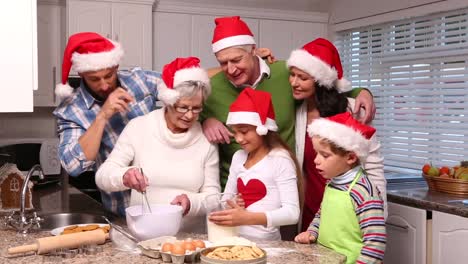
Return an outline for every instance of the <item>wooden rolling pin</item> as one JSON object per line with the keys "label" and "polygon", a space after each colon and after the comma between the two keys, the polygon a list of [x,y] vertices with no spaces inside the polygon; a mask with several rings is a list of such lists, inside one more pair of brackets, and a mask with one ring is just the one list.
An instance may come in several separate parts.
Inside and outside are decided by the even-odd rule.
{"label": "wooden rolling pin", "polygon": [[105,233],[101,228],[96,230],[62,235],[40,238],[37,239],[34,244],[32,244],[14,247],[8,249],[8,254],[13,254],[24,253],[33,251],[38,254],[42,254],[47,253],[55,249],[64,248],[76,248],[82,245],[97,244],[103,244],[109,238],[109,234]]}

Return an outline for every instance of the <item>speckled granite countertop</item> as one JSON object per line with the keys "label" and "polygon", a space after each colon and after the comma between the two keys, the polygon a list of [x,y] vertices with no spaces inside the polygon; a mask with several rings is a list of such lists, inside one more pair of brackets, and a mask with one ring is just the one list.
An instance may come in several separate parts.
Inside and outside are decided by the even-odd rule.
{"label": "speckled granite countertop", "polygon": [[[328,249],[316,244],[308,245],[293,243],[295,242],[279,241],[281,242],[259,243],[257,245],[266,250],[268,263],[275,264],[289,264],[318,263],[322,264],[329,263],[344,263],[345,257]],[[153,259],[139,254],[120,251],[110,241],[98,247],[103,247],[103,252],[91,256],[80,254],[73,258],[69,259],[62,259],[60,257],[58,262],[67,263],[98,263],[102,264],[113,263],[163,263],[161,259]],[[25,238],[16,235],[14,231],[8,231],[4,230],[0,232],[0,247],[2,251],[0,259],[0,263],[54,263],[58,263],[52,258],[47,256],[37,255],[20,256],[13,258],[5,258],[5,251],[8,247],[31,243],[36,238],[44,237],[50,234],[46,232],[34,233]],[[192,235],[189,236],[198,239],[206,239],[206,235]],[[180,237],[185,237],[185,235],[181,235]]]}
{"label": "speckled granite countertop", "polygon": [[[458,196],[429,190],[425,182],[421,183],[395,184],[397,185],[389,184],[387,188],[387,200],[390,202],[431,211],[438,211],[450,214],[452,214],[468,218],[468,206],[463,205],[461,202],[449,202],[447,201],[468,199],[468,197]],[[413,185],[418,185],[415,187],[410,187]]]}
{"label": "speckled granite countertop", "polygon": [[[55,258],[39,255],[33,255],[10,258],[5,257],[7,248],[20,245],[33,243],[36,238],[50,236],[49,232],[42,231],[42,232],[35,231],[24,238],[16,234],[16,231],[4,227],[0,229],[0,263],[97,263],[101,264],[114,263],[162,263],[162,259],[154,259],[138,254],[120,251],[110,241],[100,246],[103,250],[103,252],[91,256],[80,254],[73,258],[69,259]],[[344,263],[346,257],[317,244],[307,245],[286,241],[264,243],[266,242],[262,242],[257,245],[267,251],[267,262],[272,264],[279,263],[283,264],[306,263]],[[103,213],[102,208],[99,204],[84,194],[73,188],[67,189],[56,186],[39,190],[33,194],[34,204],[35,208],[41,213],[62,212],[70,212]],[[197,239],[206,239],[206,235],[194,234],[179,234],[178,238],[191,237]],[[122,218],[117,221],[122,223]]]}

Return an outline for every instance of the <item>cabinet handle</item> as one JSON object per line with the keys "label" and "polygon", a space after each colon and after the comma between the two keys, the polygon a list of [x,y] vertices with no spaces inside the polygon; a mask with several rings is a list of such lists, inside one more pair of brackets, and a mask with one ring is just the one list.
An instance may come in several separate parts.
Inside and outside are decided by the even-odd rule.
{"label": "cabinet handle", "polygon": [[52,70],[53,80],[53,90],[52,88],[53,94],[53,102],[55,105],[56,99],[55,89],[56,83],[56,66],[54,66]]}
{"label": "cabinet handle", "polygon": [[119,37],[117,33],[115,33],[115,40],[118,41],[119,41]]}
{"label": "cabinet handle", "polygon": [[111,39],[111,35],[108,33],[106,36],[107,39]]}
{"label": "cabinet handle", "polygon": [[385,224],[388,226],[400,229],[407,230],[408,228],[408,226],[404,226],[400,225],[387,222]]}

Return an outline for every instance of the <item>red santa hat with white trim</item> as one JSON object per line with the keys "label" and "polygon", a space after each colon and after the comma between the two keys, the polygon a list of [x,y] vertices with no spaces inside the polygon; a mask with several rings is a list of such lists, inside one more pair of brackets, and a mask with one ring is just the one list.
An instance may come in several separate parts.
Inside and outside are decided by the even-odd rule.
{"label": "red santa hat with white trim", "polygon": [[214,53],[229,47],[243,45],[256,44],[254,37],[251,31],[245,22],[241,20],[239,16],[233,16],[231,17],[224,17],[216,18],[215,20],[216,28],[215,26],[212,42],[212,49]]}
{"label": "red santa hat with white trim", "polygon": [[331,89],[336,88],[340,93],[351,90],[351,83],[343,77],[343,70],[339,54],[335,46],[328,40],[322,38],[318,38],[306,44],[300,49],[292,51],[287,63],[288,68],[293,67],[293,66],[309,74],[321,85]]}
{"label": "red santa hat with white trim", "polygon": [[81,32],[70,36],[64,52],[62,67],[62,82],[56,85],[55,92],[60,101],[72,95],[74,91],[72,87],[68,85],[68,76],[71,69],[78,73],[101,70],[118,65],[124,53],[120,44],[112,41],[94,32]]}
{"label": "red santa hat with white trim", "polygon": [[163,68],[162,77],[163,82],[158,83],[158,98],[166,105],[172,105],[178,100],[180,95],[178,91],[173,88],[186,81],[200,81],[206,85],[209,92],[210,88],[210,80],[207,73],[204,69],[200,67],[200,60],[196,57],[188,57],[186,58],[177,58],[170,63],[165,65]]}
{"label": "red santa hat with white trim", "polygon": [[354,152],[362,162],[366,160],[370,150],[370,140],[376,131],[373,127],[361,123],[355,119],[353,117],[348,111],[337,115],[326,118],[315,119],[308,127],[307,130],[310,137],[317,136],[327,139],[345,150]]}
{"label": "red santa hat with white trim", "polygon": [[226,123],[227,125],[246,124],[257,126],[256,131],[258,135],[266,135],[270,129],[270,131],[277,131],[278,129],[275,119],[275,115],[270,92],[255,90],[250,87],[247,87],[242,91],[234,102],[230,106]]}

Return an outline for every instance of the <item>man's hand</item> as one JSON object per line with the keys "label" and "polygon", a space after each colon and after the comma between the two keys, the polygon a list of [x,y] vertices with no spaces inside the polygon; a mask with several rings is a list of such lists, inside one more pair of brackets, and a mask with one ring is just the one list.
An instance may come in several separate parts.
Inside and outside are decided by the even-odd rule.
{"label": "man's hand", "polygon": [[207,118],[203,123],[203,132],[205,136],[208,140],[209,142],[218,144],[219,143],[224,143],[228,144],[230,143],[230,139],[233,135],[227,128],[223,123],[214,118]]}
{"label": "man's hand", "polygon": [[187,195],[186,194],[183,194],[176,196],[171,203],[173,205],[178,205],[182,207],[183,209],[183,216],[184,216],[189,212],[191,204],[189,199]]}
{"label": "man's hand", "polygon": [[359,116],[359,110],[360,112],[363,107],[365,111],[365,115],[359,119],[360,122],[365,124],[369,123],[374,119],[376,111],[376,107],[372,96],[370,92],[364,89],[363,89],[356,98],[355,101],[355,106],[353,112]]}
{"label": "man's hand", "polygon": [[294,242],[305,244],[309,244],[315,242],[316,239],[308,230],[297,235],[294,240],[296,241]]}
{"label": "man's hand", "polygon": [[113,115],[119,112],[121,113],[125,111],[129,111],[129,103],[133,102],[134,98],[125,90],[123,88],[119,87],[110,94],[109,95],[106,100],[101,110],[101,111],[106,119],[110,119]]}
{"label": "man's hand", "polygon": [[123,183],[126,187],[137,190],[137,191],[141,192],[146,191],[146,187],[148,186],[148,181],[147,177],[141,174],[140,169],[136,168],[131,168],[124,174],[123,179]]}

